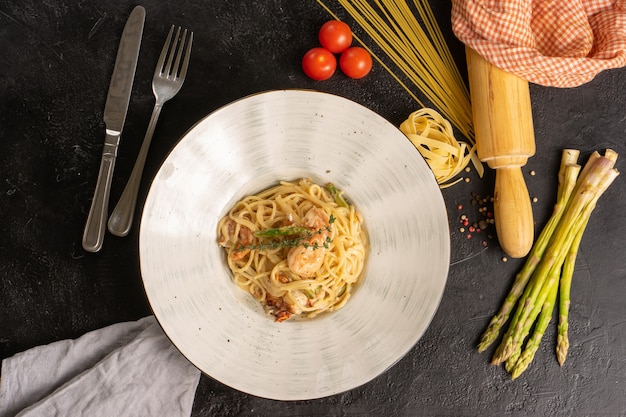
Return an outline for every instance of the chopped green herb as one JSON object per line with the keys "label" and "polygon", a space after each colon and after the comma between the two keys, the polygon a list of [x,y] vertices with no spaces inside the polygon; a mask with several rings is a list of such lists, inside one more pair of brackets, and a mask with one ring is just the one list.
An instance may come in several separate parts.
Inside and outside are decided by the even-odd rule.
{"label": "chopped green herb", "polygon": [[330,233],[331,229],[330,225],[337,219],[331,214],[329,220],[329,226],[315,231],[305,227],[292,225],[279,228],[274,228],[261,230],[254,233],[254,235],[262,240],[257,244],[243,245],[233,249],[237,252],[247,250],[271,250],[301,246],[315,250],[323,247],[327,249],[332,241],[331,237],[326,238],[323,244],[315,243],[310,245],[309,240],[315,235],[320,234],[326,231]]}
{"label": "chopped green herb", "polygon": [[314,289],[303,289],[302,292],[308,297],[306,298],[312,299],[321,291],[322,287],[321,284]]}
{"label": "chopped green herb", "polygon": [[347,288],[347,284],[344,284],[340,290],[337,294],[337,297],[340,297],[346,292]]}

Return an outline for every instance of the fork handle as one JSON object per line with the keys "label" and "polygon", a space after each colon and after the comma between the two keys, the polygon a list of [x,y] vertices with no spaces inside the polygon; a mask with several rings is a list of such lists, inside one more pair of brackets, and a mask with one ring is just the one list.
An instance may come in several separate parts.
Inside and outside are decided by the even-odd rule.
{"label": "fork handle", "polygon": [[131,228],[143,171],[147,156],[152,137],[163,105],[157,101],[154,107],[150,121],[141,147],[135,164],[125,188],[108,221],[108,230],[114,235],[121,237],[127,236]]}
{"label": "fork handle", "polygon": [[98,177],[90,209],[83,234],[82,245],[85,250],[89,252],[97,252],[102,248],[106,226],[106,218],[109,202],[109,198],[112,178],[120,137],[120,133],[107,130],[105,140]]}

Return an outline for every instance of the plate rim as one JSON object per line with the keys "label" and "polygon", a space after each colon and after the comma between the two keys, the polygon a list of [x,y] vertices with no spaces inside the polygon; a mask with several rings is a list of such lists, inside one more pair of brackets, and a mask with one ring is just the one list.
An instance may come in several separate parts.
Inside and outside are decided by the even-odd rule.
{"label": "plate rim", "polygon": [[[326,397],[356,388],[368,382],[377,377],[393,366],[410,352],[421,338],[426,330],[430,325],[442,300],[449,273],[450,261],[450,240],[445,238],[441,242],[446,244],[442,274],[438,295],[421,331],[415,335],[413,343],[383,370],[351,386],[342,387],[323,395],[304,395],[299,397],[279,395],[266,395],[248,390],[243,390],[236,385],[215,377],[203,369],[199,368],[205,374],[234,389],[259,397],[277,400],[306,400]],[[172,148],[160,166],[149,189],[144,209],[150,205],[153,188],[166,163],[185,139],[208,119],[223,111],[245,101],[273,94],[311,94],[311,97],[332,97],[360,107],[367,113],[377,116],[386,124],[401,133],[398,128],[382,116],[363,105],[347,98],[335,94],[313,90],[293,89],[269,90],[255,93],[238,99],[217,108],[203,117],[184,133]],[[176,339],[170,336],[168,330],[155,310],[149,294],[148,284],[144,275],[143,263],[144,259],[143,255],[144,217],[147,213],[143,212],[141,218],[139,236],[139,250],[142,281],[151,308],[159,325],[163,328],[165,334],[181,353],[192,363],[197,366],[195,362],[186,354]],[[436,186],[439,196],[439,204],[442,210],[442,216],[445,220],[445,237],[449,236],[449,227],[445,202],[433,175],[431,187]],[[421,158],[424,166],[428,169],[427,165],[417,150],[414,151]],[[223,207],[219,209],[222,212],[229,207]],[[234,195],[230,200],[237,200]],[[283,179],[277,178],[276,181]]]}

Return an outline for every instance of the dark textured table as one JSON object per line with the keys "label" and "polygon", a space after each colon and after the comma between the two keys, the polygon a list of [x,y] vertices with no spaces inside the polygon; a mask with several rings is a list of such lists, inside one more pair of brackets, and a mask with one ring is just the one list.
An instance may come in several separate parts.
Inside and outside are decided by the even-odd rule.
{"label": "dark textured table", "polygon": [[[102,113],[121,32],[134,3],[122,0],[69,1],[0,0],[0,300],[0,358],[4,358],[31,347],[80,335],[109,324],[136,319],[151,314],[142,286],[138,258],[138,227],[123,239],[107,235],[101,253],[84,253],[80,242],[98,171],[104,136]],[[493,172],[481,179],[469,173],[471,180],[442,191],[447,204],[451,228],[452,256],[449,276],[441,304],[428,330],[408,355],[379,377],[359,388],[324,399],[286,403],[257,398],[228,388],[204,375],[199,384],[193,410],[193,416],[252,415],[293,416],[399,415],[416,416],[613,416],[626,415],[626,218],[624,211],[625,180],[619,177],[599,202],[582,242],[573,283],[570,328],[571,345],[569,359],[561,369],[554,358],[555,326],[550,326],[531,367],[515,382],[501,367],[489,365],[490,353],[478,354],[475,347],[478,337],[501,302],[523,260],[504,260],[496,239],[487,237],[489,230],[471,239],[458,231],[459,217],[479,218],[478,205],[471,205],[476,195],[488,197],[493,190]],[[296,88],[317,89],[347,97],[372,109],[398,126],[418,105],[378,63],[367,78],[355,81],[338,74],[324,83],[308,80],[299,68],[302,54],[316,43],[316,30],[330,16],[315,2],[278,0],[225,2],[188,0],[177,2],[146,2],[146,24],[131,102],[112,185],[111,201],[117,201],[133,166],[154,104],[150,83],[155,63],[170,24],[182,25],[196,32],[191,66],[182,92],[165,106],[152,143],[140,192],[137,217],[155,171],[184,132],[202,117],[221,106],[249,94],[272,89]],[[536,232],[545,224],[555,201],[557,166],[563,147],[579,148],[585,160],[591,151],[609,148],[626,155],[626,69],[604,71],[591,82],[573,90],[530,85],[538,153],[523,168],[533,203]],[[450,34],[450,2],[431,2],[460,67],[465,68],[463,46]]]}

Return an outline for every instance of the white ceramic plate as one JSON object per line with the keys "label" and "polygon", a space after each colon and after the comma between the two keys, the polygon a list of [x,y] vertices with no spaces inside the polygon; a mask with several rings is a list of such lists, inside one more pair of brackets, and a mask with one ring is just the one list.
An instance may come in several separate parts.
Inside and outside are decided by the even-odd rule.
{"label": "white ceramic plate", "polygon": [[[408,352],[426,330],[440,302],[448,274],[450,251],[448,222],[444,202],[433,175],[419,153],[397,128],[369,109],[341,97],[312,91],[289,90],[260,93],[229,104],[204,118],[186,134],[169,155],[154,179],[143,211],[140,233],[141,272],[148,300],[162,328],[178,349],[201,371],[232,388],[261,397],[280,400],[298,400],[320,398],[358,387],[385,371]],[[280,181],[307,177],[321,184],[333,181],[362,213],[371,244],[362,282],[343,309],[309,321],[274,322],[254,300],[233,284],[222,249],[216,244],[217,221],[241,197],[267,188]]]}

